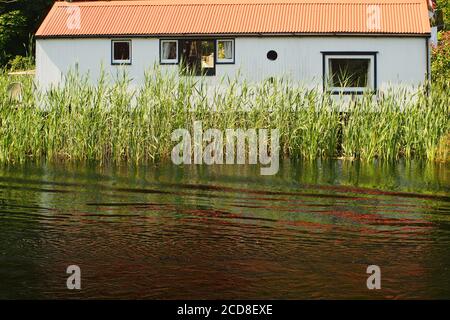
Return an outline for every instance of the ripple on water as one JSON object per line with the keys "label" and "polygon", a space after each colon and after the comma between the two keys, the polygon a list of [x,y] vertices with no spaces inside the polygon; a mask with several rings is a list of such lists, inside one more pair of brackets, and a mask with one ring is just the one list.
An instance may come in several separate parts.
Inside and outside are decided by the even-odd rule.
{"label": "ripple on water", "polygon": [[[104,172],[97,168],[23,167],[3,169],[0,173],[0,262],[3,266],[0,270],[0,298],[80,297],[89,298],[229,298],[450,298],[450,292],[450,199],[445,175],[437,175],[435,184],[429,181],[425,184],[399,169],[388,171],[395,176],[385,179],[399,181],[397,187],[376,186],[371,180],[355,182],[338,164],[331,169],[293,164],[285,168],[283,177],[259,177],[252,169],[241,171],[238,176],[230,169],[193,172],[171,166],[161,167],[157,171],[144,168],[132,174],[116,169]],[[84,283],[83,290],[76,296],[65,289],[65,269],[70,263],[82,266]],[[378,293],[368,292],[365,286],[366,277],[365,268],[371,264],[381,265],[383,272],[383,291]],[[305,177],[322,176],[313,183]]]}

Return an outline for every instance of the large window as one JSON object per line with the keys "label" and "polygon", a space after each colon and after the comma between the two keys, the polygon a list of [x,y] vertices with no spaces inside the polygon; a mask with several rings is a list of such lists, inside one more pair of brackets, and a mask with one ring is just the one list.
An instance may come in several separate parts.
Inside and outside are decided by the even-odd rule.
{"label": "large window", "polygon": [[324,53],[324,87],[329,91],[336,94],[339,93],[352,93],[361,94],[367,91],[372,91],[376,90],[376,53]]}
{"label": "large window", "polygon": [[112,64],[118,65],[121,64],[131,64],[131,40],[113,40],[112,43]]}
{"label": "large window", "polygon": [[235,64],[235,39],[167,39],[160,41],[160,64],[180,64],[181,74],[185,75],[204,76],[214,76],[216,73],[216,64]]}
{"label": "large window", "polygon": [[181,61],[181,69],[183,74],[199,76],[204,75],[211,76],[215,75],[215,40],[180,40],[181,49],[181,53],[180,57]]}
{"label": "large window", "polygon": [[161,64],[177,64],[178,62],[178,41],[176,40],[161,40],[160,47],[161,52],[160,53],[161,60]]}

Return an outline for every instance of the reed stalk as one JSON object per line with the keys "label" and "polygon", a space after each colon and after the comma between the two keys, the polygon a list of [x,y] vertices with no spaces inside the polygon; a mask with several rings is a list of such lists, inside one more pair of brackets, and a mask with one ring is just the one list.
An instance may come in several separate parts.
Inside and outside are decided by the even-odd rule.
{"label": "reed stalk", "polygon": [[[208,86],[204,78],[191,76],[179,77],[173,73],[166,73],[156,67],[146,72],[144,84],[135,88],[126,74],[118,74],[115,79],[102,75],[96,84],[90,83],[88,75],[82,76],[73,73],[68,75],[63,85],[44,92],[35,89],[31,78],[8,76],[4,70],[0,71],[0,163],[13,163],[31,161],[94,161],[102,164],[126,162],[136,164],[169,160],[172,149],[175,143],[171,141],[171,133],[178,128],[192,129],[193,122],[199,120],[203,122],[203,128],[232,129],[279,129],[281,153],[284,157],[307,159],[342,157],[367,161],[375,159],[394,161],[400,158],[448,161],[448,138],[450,130],[450,80],[442,80],[432,84],[430,95],[421,87],[412,94],[409,90],[390,90],[376,96],[368,94],[352,101],[344,112],[341,100],[315,89],[305,88],[284,79],[273,79],[256,84],[251,84],[239,78],[222,80],[216,87]],[[21,83],[22,91],[20,99],[12,98],[9,91],[12,83]]]}

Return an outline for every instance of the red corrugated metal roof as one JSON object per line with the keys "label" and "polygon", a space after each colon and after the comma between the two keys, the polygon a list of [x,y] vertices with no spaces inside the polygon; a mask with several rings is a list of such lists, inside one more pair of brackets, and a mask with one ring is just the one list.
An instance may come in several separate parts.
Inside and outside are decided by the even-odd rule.
{"label": "red corrugated metal roof", "polygon": [[427,2],[423,0],[367,0],[363,1],[349,0],[180,0],[152,0],[148,1],[99,1],[70,3],[66,2],[56,2],[36,34],[39,37],[150,35],[255,34],[305,34],[336,33],[351,34],[355,33],[368,34],[430,34]]}

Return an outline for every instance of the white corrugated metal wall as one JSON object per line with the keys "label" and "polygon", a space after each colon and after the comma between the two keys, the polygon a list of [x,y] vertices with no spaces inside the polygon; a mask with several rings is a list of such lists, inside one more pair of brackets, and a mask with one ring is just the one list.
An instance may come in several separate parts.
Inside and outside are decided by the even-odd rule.
{"label": "white corrugated metal wall", "polygon": [[[418,85],[426,79],[427,65],[426,42],[424,37],[310,37],[240,37],[235,39],[235,64],[229,65],[216,65],[216,76],[208,79],[212,84],[218,82],[221,77],[228,75],[232,77],[240,70],[242,76],[250,81],[260,81],[267,78],[283,76],[310,86],[317,86],[321,88],[323,67],[321,51],[377,51],[377,68],[378,88],[384,88],[389,85]],[[101,38],[95,39],[38,39],[36,56],[37,72],[36,79],[40,88],[47,88],[60,82],[62,76],[77,65],[80,72],[84,74],[89,72],[90,79],[94,82],[99,78],[101,68],[114,77],[119,70],[126,70],[137,86],[142,82],[144,77],[144,70],[151,69],[153,65],[159,63],[159,39],[153,38],[132,38],[132,66],[119,66],[111,65],[111,39]],[[278,52],[278,59],[272,62],[265,57],[270,49]],[[162,66],[163,69],[176,71],[176,66]]]}

